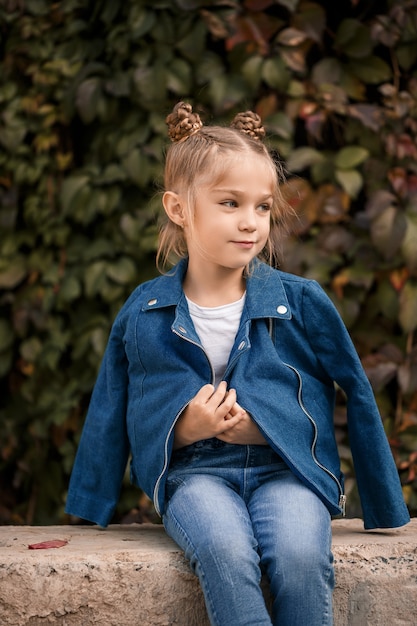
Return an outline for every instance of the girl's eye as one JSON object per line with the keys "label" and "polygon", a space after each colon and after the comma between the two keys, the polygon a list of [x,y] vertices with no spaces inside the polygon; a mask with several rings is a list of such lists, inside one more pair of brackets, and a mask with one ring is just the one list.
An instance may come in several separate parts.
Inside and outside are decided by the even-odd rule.
{"label": "girl's eye", "polygon": [[237,206],[237,202],[233,200],[229,200],[221,202],[222,205],[231,208],[233,208]]}
{"label": "girl's eye", "polygon": [[271,211],[271,205],[266,203],[264,204],[259,205],[259,209],[263,212],[267,212]]}

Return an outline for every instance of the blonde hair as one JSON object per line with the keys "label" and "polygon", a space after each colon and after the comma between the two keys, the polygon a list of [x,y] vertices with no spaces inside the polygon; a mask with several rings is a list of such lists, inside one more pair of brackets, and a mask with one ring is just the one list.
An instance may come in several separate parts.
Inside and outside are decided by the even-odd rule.
{"label": "blonde hair", "polygon": [[[188,222],[193,225],[193,213],[199,185],[220,180],[230,164],[230,159],[244,153],[256,154],[265,160],[265,166],[271,170],[271,178],[275,182],[271,212],[270,232],[267,243],[259,257],[273,266],[280,262],[281,243],[293,211],[284,199],[280,187],[284,180],[284,174],[281,164],[272,155],[262,140],[266,134],[259,116],[255,112],[247,111],[236,116],[229,127],[215,126],[203,126],[199,115],[193,112],[190,104],[179,102],[167,118],[168,133],[172,143],[167,149],[164,176],[164,189],[188,195]],[[160,230],[157,254],[157,266],[161,269],[171,262],[173,256],[181,258],[187,256],[187,245],[183,229],[166,216]]]}

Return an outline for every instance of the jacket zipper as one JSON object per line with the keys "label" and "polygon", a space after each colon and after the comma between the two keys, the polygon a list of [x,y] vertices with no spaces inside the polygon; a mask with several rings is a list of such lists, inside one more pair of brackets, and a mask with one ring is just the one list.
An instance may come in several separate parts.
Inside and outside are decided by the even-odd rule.
{"label": "jacket zipper", "polygon": [[[340,496],[338,504],[342,515],[344,518],[346,514],[346,502],[347,498],[343,491],[341,483],[334,474],[319,462],[315,454],[315,448],[318,434],[316,422],[306,409],[302,400],[302,379],[298,370],[287,363],[282,363],[296,373],[299,382],[298,401],[301,408],[313,426],[315,435],[311,447],[311,451],[314,462],[334,480],[338,487]],[[273,331],[274,323],[272,318],[269,318],[268,323],[268,331],[272,341],[273,341]]]}
{"label": "jacket zipper", "polygon": [[162,470],[157,480],[154,488],[153,497],[153,501],[155,509],[158,515],[161,516],[158,500],[158,494],[160,485],[162,478],[166,471],[168,466],[168,442],[170,438],[172,432],[181,414],[189,403],[188,401],[180,410],[177,414],[172,425],[171,426],[165,440],[164,451],[164,465]]}
{"label": "jacket zipper", "polygon": [[327,473],[336,483],[338,487],[340,496],[339,497],[339,507],[341,510],[343,517],[345,517],[346,511],[346,496],[343,491],[342,485],[337,477],[317,459],[315,451],[318,434],[317,426],[315,421],[304,405],[302,398],[302,379],[298,370],[294,367],[287,363],[283,362],[283,364],[294,372],[297,376],[299,382],[298,393],[298,401],[302,410],[309,420],[313,427],[314,431],[314,438],[311,447],[311,452],[313,459],[317,466]]}
{"label": "jacket zipper", "polygon": [[[155,509],[158,515],[160,515],[160,511],[158,501],[158,494],[161,481],[168,467],[168,442],[178,420],[181,414],[185,409],[189,403],[188,401],[180,410],[177,414],[169,431],[165,440],[164,451],[164,465],[155,485],[153,495],[153,501]],[[202,345],[179,333],[175,330],[172,331],[181,338],[198,347],[203,351],[206,357],[210,367],[212,376],[212,384],[214,384],[215,378],[214,371],[207,354],[202,346]]]}

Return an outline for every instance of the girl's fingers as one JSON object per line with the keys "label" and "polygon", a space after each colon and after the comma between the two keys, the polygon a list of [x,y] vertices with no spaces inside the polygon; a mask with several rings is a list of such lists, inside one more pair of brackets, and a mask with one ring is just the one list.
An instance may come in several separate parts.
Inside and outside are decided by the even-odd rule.
{"label": "girl's fingers", "polygon": [[225,417],[221,425],[221,430],[220,435],[225,432],[235,427],[240,421],[242,417],[240,413],[233,416],[232,417],[229,412],[229,414]]}
{"label": "girl's fingers", "polygon": [[214,411],[216,410],[218,406],[222,404],[228,394],[227,390],[227,386],[226,382],[222,381],[216,389],[211,385],[206,385],[200,389],[196,397],[206,404],[208,408]]}
{"label": "girl's fingers", "polygon": [[202,402],[208,402],[209,399],[213,396],[214,390],[214,386],[210,384],[207,384],[200,388],[200,389],[194,398],[199,400]]}
{"label": "girl's fingers", "polygon": [[233,415],[237,414],[238,413],[245,413],[245,411],[236,401],[231,408],[230,410],[230,414]]}
{"label": "girl's fingers", "polygon": [[210,384],[204,385],[198,392],[191,403],[195,410],[207,411],[219,420],[230,419],[236,415],[239,419],[242,411],[236,401],[236,393],[235,389],[227,390],[227,383],[222,380],[216,389]]}
{"label": "girl's fingers", "polygon": [[215,410],[216,414],[220,417],[225,418],[230,412],[236,401],[236,393],[234,389],[230,389],[232,390],[227,391],[223,398],[217,406]]}

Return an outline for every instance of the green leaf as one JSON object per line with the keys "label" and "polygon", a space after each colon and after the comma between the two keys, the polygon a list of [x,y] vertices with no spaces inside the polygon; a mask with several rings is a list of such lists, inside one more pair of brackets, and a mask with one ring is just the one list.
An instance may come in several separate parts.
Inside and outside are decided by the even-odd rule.
{"label": "green leaf", "polygon": [[[358,101],[362,101],[366,99],[366,86],[355,76],[350,72],[345,70],[345,67],[343,67],[342,72],[340,79],[340,85],[341,89],[345,92],[347,99]],[[349,114],[351,109],[349,106]]]}
{"label": "green leaf", "polygon": [[399,320],[404,332],[408,333],[416,330],[417,326],[417,284],[410,282],[405,283],[400,295],[400,303]]}
{"label": "green leaf", "polygon": [[363,186],[363,179],[361,174],[356,170],[351,170],[346,169],[342,170],[335,170],[335,177],[346,193],[352,198],[356,198]]}
{"label": "green leaf", "polygon": [[297,172],[305,169],[317,163],[325,161],[325,158],[321,152],[312,148],[308,147],[301,147],[293,151],[287,160],[287,169],[291,172]]}
{"label": "green leaf", "polygon": [[111,303],[116,302],[120,307],[120,301],[122,297],[124,292],[123,290],[123,286],[118,284],[108,281],[103,284],[101,289],[100,294],[105,302]]}
{"label": "green leaf", "polygon": [[407,71],[411,70],[411,68],[417,64],[417,41],[412,43],[398,46],[396,52],[398,60],[400,67]]}
{"label": "green leaf", "polygon": [[183,56],[193,63],[203,55],[206,50],[206,45],[205,47],[207,30],[205,23],[202,21],[198,21],[193,24],[192,30],[185,36],[177,42],[176,46]]}
{"label": "green leaf", "polygon": [[408,267],[414,273],[417,269],[417,215],[410,214],[406,216],[406,230],[403,242],[402,241],[401,251]]}
{"label": "green leaf", "polygon": [[143,236],[143,222],[132,215],[127,213],[122,215],[120,222],[120,228],[122,232],[128,241],[138,243]]}
{"label": "green leaf", "polygon": [[65,277],[60,286],[58,295],[60,300],[66,302],[70,302],[76,300],[81,294],[81,286],[79,280],[74,276],[69,276]]}
{"label": "green leaf", "polygon": [[280,91],[285,91],[290,81],[290,75],[281,57],[275,55],[275,57],[267,59],[263,64],[261,72],[262,78],[267,84],[269,86]]}
{"label": "green leaf", "polygon": [[228,88],[228,82],[226,76],[220,75],[221,76],[216,76],[210,81],[209,90],[209,95],[211,103],[216,107],[219,107],[226,97],[226,93]]}
{"label": "green leaf", "polygon": [[18,255],[8,260],[6,264],[1,263],[0,268],[0,288],[5,289],[13,289],[24,279],[27,273],[26,260],[23,255]]}
{"label": "green leaf", "polygon": [[303,2],[298,8],[297,12],[294,16],[294,26],[300,30],[304,31],[311,39],[321,45],[323,35],[326,25],[326,14],[324,8],[313,2]]}
{"label": "green leaf", "polygon": [[287,92],[288,96],[292,98],[300,98],[305,97],[307,92],[306,85],[300,80],[296,80],[292,79],[288,87]]}
{"label": "green leaf", "polygon": [[311,78],[314,84],[319,87],[323,84],[339,84],[342,70],[339,60],[335,58],[327,57],[329,58],[324,58],[317,62],[312,69]]}
{"label": "green leaf", "polygon": [[371,55],[372,51],[372,40],[368,27],[354,19],[343,19],[340,24],[337,30],[334,42],[335,47],[339,48],[345,54],[349,57],[357,59],[362,59]]}
{"label": "green leaf", "polygon": [[4,103],[8,101],[13,99],[16,94],[18,90],[17,83],[13,82],[9,81],[11,82],[6,82],[1,85],[0,88],[0,103]]}
{"label": "green leaf", "polygon": [[174,93],[181,95],[190,91],[192,73],[190,64],[185,60],[176,58],[172,61],[167,71],[167,87]]}
{"label": "green leaf", "polygon": [[84,175],[75,175],[65,179],[62,185],[60,197],[64,213],[69,214],[73,213],[73,208],[75,204],[77,199],[77,195],[81,190],[87,186],[90,180],[88,176]]}
{"label": "green leaf", "polygon": [[101,257],[111,257],[114,255],[115,247],[115,242],[112,240],[97,237],[96,239],[90,242],[86,246],[86,242],[81,243],[81,249],[79,253],[85,261],[89,262],[97,259]]}
{"label": "green leaf", "polygon": [[[138,121],[137,119],[135,123],[135,128],[133,131],[129,132],[122,136],[118,133],[116,145],[116,153],[119,158],[124,156],[130,152],[134,148],[138,145],[145,144],[149,137],[150,131],[149,124],[144,124],[137,127]],[[165,132],[165,125],[164,130]]]}
{"label": "green leaf", "polygon": [[130,78],[127,73],[116,73],[110,78],[105,81],[105,88],[106,92],[111,94],[117,97],[130,96]]}
{"label": "green leaf", "polygon": [[20,344],[20,353],[23,359],[29,362],[35,362],[42,350],[42,344],[40,340],[36,337],[32,337],[24,341]]}
{"label": "green leaf", "polygon": [[122,160],[122,165],[131,180],[140,187],[144,187],[149,182],[151,171],[148,158],[144,155],[142,150],[134,149]]}
{"label": "green leaf", "polygon": [[365,83],[373,84],[377,84],[390,81],[392,77],[392,71],[389,65],[379,57],[373,56],[358,62],[351,61],[348,66],[349,70],[357,77]]}
{"label": "green leaf", "polygon": [[166,95],[167,83],[167,71],[163,64],[159,62],[154,64],[152,67],[138,67],[133,73],[133,81],[139,95],[142,99],[142,104],[147,104],[148,106],[163,101]]}
{"label": "green leaf", "polygon": [[385,259],[390,259],[396,254],[403,242],[407,226],[404,215],[394,206],[390,206],[381,212],[372,220],[370,230],[371,234],[371,238],[376,248]]}
{"label": "green leaf", "polygon": [[40,16],[47,15],[50,10],[49,3],[45,0],[26,0],[25,4],[25,8],[28,13],[36,16]]}
{"label": "green leaf", "polygon": [[112,163],[107,165],[103,172],[101,176],[97,177],[98,178],[94,180],[96,184],[109,184],[117,182],[123,182],[126,178],[125,173],[121,167],[118,164]]}
{"label": "green leaf", "polygon": [[294,129],[293,123],[289,116],[284,113],[277,113],[265,119],[265,125],[268,131],[270,131],[284,139],[290,139],[293,137]]}
{"label": "green leaf", "polygon": [[350,170],[356,167],[362,163],[368,158],[369,154],[368,150],[359,146],[349,146],[344,148],[343,148],[336,154],[335,161],[335,168],[343,170]]}
{"label": "green leaf", "polygon": [[117,283],[123,285],[131,283],[135,279],[137,272],[135,263],[128,257],[122,257],[116,261],[116,262],[106,265],[106,272],[107,276]]}
{"label": "green leaf", "polygon": [[205,84],[213,79],[218,76],[222,76],[224,72],[224,67],[220,57],[212,52],[206,50],[205,53],[201,60],[195,67],[196,76],[196,80],[197,84]]}
{"label": "green leaf", "polygon": [[262,68],[264,61],[263,57],[258,55],[254,55],[249,57],[244,63],[241,67],[241,71],[242,75],[252,90],[258,90],[261,80],[262,76]]}
{"label": "green leaf", "polygon": [[102,93],[101,86],[101,79],[95,77],[85,79],[77,88],[75,103],[76,108],[82,120],[86,124],[92,123],[97,114],[99,101]]}
{"label": "green leaf", "polygon": [[212,105],[216,108],[227,110],[235,106],[247,97],[247,86],[240,75],[231,74],[230,76],[224,75],[218,76],[213,79],[209,85],[208,94]]}
{"label": "green leaf", "polygon": [[104,354],[108,338],[108,332],[104,329],[100,327],[93,330],[91,334],[91,344],[93,348],[95,353],[100,357]]}
{"label": "green leaf", "polygon": [[325,158],[323,154],[323,160],[318,161],[311,166],[311,175],[313,183],[317,185],[320,185],[327,182],[333,181],[334,175],[334,164],[330,157]]}
{"label": "green leaf", "polygon": [[395,204],[395,195],[387,190],[383,189],[378,189],[376,192],[369,196],[368,200],[366,204],[365,211],[368,217],[372,219],[378,215],[382,212],[387,208]]}
{"label": "green leaf", "polygon": [[106,282],[106,263],[103,261],[97,261],[88,266],[85,272],[84,280],[85,282],[85,291],[88,298],[91,298],[99,294]]}
{"label": "green leaf", "polygon": [[27,127],[23,126],[18,126],[0,127],[0,143],[4,148],[10,152],[16,151],[21,144],[22,144],[27,132]]}
{"label": "green leaf", "polygon": [[[151,30],[155,23],[156,19],[156,15],[154,11],[150,11],[141,6],[139,2],[132,4],[127,24],[131,32],[132,40],[138,40]],[[113,4],[114,0],[112,0]]]}

